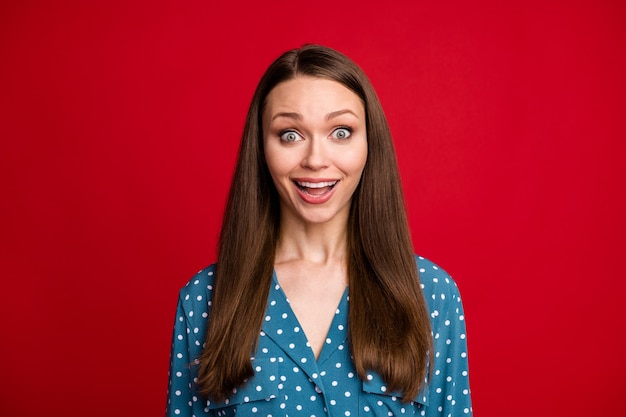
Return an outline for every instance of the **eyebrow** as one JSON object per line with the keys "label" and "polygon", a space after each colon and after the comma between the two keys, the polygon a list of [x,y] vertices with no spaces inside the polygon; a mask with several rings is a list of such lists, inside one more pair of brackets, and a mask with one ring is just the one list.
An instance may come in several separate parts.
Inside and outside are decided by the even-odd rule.
{"label": "eyebrow", "polygon": [[304,118],[299,113],[291,112],[280,112],[282,113],[278,113],[272,117],[272,121],[280,117],[285,117],[297,120],[301,120]]}
{"label": "eyebrow", "polygon": [[[272,118],[272,121],[280,117],[284,117],[289,118],[300,121],[304,118],[301,114],[294,112],[283,112],[275,114]],[[351,114],[358,119],[358,117],[352,110],[348,109],[341,109],[343,110],[334,111],[330,113],[325,116],[325,120],[329,120],[344,114]]]}
{"label": "eyebrow", "polygon": [[340,116],[344,114],[351,114],[358,119],[358,117],[356,113],[349,109],[343,109],[341,110],[335,111],[330,113],[326,115],[325,119],[328,120]]}

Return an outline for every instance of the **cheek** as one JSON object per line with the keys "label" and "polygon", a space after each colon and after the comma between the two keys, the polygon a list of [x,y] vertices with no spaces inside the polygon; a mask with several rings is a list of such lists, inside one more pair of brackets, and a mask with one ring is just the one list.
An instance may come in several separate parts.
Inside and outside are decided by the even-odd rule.
{"label": "cheek", "polygon": [[270,147],[270,149],[266,148],[265,155],[265,160],[270,173],[275,183],[282,179],[280,177],[288,173],[289,169],[288,158]]}
{"label": "cheek", "polygon": [[356,149],[349,153],[344,154],[343,163],[345,170],[351,173],[356,175],[360,175],[364,168],[367,160],[367,147],[365,147],[360,149]]}
{"label": "cheek", "polygon": [[273,175],[276,170],[276,166],[278,161],[280,161],[280,158],[278,158],[274,149],[266,143],[264,143],[264,153],[265,161],[267,165],[270,172]]}

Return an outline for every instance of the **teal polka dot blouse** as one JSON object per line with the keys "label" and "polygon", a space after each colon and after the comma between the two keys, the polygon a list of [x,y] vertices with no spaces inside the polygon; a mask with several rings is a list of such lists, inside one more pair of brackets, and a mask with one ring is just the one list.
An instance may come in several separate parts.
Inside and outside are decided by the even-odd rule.
{"label": "teal polka dot blouse", "polygon": [[446,272],[425,258],[416,257],[422,288],[429,308],[434,341],[435,355],[432,376],[425,389],[410,403],[402,403],[397,393],[390,392],[380,376],[371,371],[363,381],[358,377],[351,359],[347,328],[349,295],[347,289],[338,307],[324,346],[317,360],[275,276],[270,293],[257,351],[251,362],[256,373],[224,403],[209,402],[196,393],[194,383],[196,375],[195,366],[190,366],[202,351],[210,312],[213,284],[214,266],[201,270],[181,289],[175,321],[171,354],[166,417],[243,416],[273,417],[286,416],[327,417],[386,416],[426,416],[430,417],[471,416],[472,410],[468,374],[468,361],[464,314],[459,292],[455,283]]}

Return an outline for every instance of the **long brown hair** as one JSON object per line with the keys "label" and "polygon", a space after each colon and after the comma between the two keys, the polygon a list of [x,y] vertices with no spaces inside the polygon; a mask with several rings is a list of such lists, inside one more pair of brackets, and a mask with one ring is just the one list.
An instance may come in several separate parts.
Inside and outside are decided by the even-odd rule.
{"label": "long brown hair", "polygon": [[213,297],[205,348],[199,358],[198,381],[200,392],[215,401],[222,401],[254,373],[250,358],[256,348],[271,284],[279,225],[279,199],[264,159],[261,119],[267,95],[277,84],[301,75],[325,78],[341,83],[360,97],[365,106],[368,149],[367,160],[360,183],[353,196],[348,227],[349,336],[351,351],[358,374],[363,380],[367,370],[376,371],[382,376],[391,391],[401,391],[406,401],[413,399],[426,379],[429,357],[432,362],[432,337],[426,304],[420,288],[394,149],[387,121],[374,89],[365,74],[353,61],[333,49],[317,45],[307,45],[286,52],[270,65],[257,86],[248,112],[219,240],[218,257]]}

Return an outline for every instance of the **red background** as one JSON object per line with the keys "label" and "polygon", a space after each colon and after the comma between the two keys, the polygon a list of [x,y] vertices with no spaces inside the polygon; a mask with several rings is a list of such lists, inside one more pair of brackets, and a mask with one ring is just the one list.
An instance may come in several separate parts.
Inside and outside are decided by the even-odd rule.
{"label": "red background", "polygon": [[373,81],[388,116],[397,147],[416,251],[442,265],[456,278],[465,299],[474,407],[477,416],[550,416],[623,415],[626,362],[624,291],[626,140],[624,118],[626,87],[625,9],[619,1],[507,2],[386,2],[382,3],[300,2],[129,1],[4,1],[0,6],[0,263],[3,284],[0,293],[1,365],[0,415],[144,416],[163,415],[170,339],[177,291],[196,270],[214,261],[216,238],[247,106],[261,73],[280,52],[307,42],[323,43],[343,51],[361,65]]}

